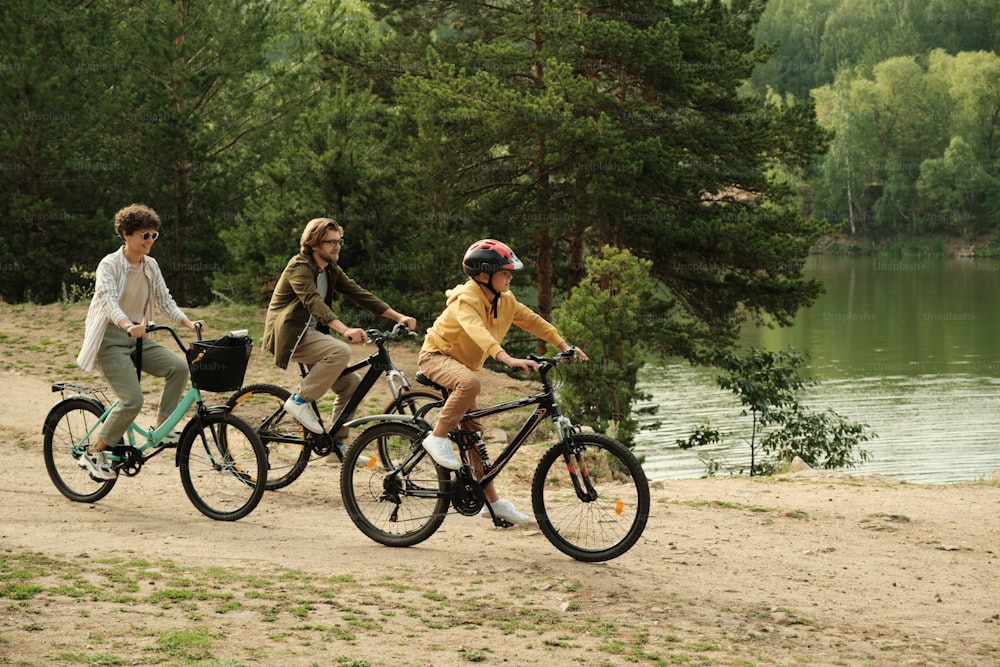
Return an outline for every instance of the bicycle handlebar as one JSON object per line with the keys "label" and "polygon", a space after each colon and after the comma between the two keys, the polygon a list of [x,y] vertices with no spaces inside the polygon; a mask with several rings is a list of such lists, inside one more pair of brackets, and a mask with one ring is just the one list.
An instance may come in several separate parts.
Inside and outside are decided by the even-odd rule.
{"label": "bicycle handlebar", "polygon": [[383,331],[374,328],[365,330],[366,335],[368,336],[369,342],[373,342],[379,344],[410,335],[416,335],[416,332],[410,330],[406,324],[402,323],[397,323],[391,330]]}
{"label": "bicycle handlebar", "polygon": [[570,347],[568,350],[562,351],[551,357],[544,357],[533,354],[526,355],[528,359],[540,364],[539,373],[544,375],[546,373],[558,363],[567,359],[574,359],[577,355],[577,351],[575,347]]}

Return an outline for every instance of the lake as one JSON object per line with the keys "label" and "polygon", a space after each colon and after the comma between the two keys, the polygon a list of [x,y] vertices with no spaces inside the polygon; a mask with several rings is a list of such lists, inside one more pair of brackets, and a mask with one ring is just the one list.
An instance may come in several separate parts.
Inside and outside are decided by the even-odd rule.
{"label": "lake", "polygon": [[[805,274],[823,280],[827,291],[812,306],[799,312],[791,328],[771,329],[748,326],[741,333],[741,346],[786,351],[790,345],[809,356],[810,376],[821,384],[804,392],[802,402],[815,409],[831,408],[852,421],[867,423],[879,437],[861,445],[872,453],[871,460],[850,471],[862,474],[881,474],[912,482],[949,482],[985,479],[1000,463],[1000,259],[892,259],[818,256],[809,258]],[[696,450],[682,450],[674,443],[707,421],[727,435],[722,444],[705,452],[729,465],[743,465],[749,462],[749,447],[744,440],[750,417],[741,417],[739,398],[718,388],[714,381],[717,372],[680,361],[642,370],[639,386],[654,397],[649,403],[661,406],[657,415],[643,419],[641,423],[662,422],[658,428],[638,434],[636,453],[645,457],[644,467],[651,478],[701,478],[707,471]]]}

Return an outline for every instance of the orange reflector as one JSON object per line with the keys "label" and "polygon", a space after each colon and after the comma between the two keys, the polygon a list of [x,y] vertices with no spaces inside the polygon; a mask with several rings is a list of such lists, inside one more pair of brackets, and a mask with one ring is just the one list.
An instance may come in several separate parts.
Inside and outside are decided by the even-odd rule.
{"label": "orange reflector", "polygon": [[371,471],[376,466],[377,460],[375,456],[370,456],[366,464],[366,468]]}
{"label": "orange reflector", "polygon": [[623,512],[624,508],[624,504],[622,500],[618,500],[616,504],[615,509],[616,515],[620,516]]}

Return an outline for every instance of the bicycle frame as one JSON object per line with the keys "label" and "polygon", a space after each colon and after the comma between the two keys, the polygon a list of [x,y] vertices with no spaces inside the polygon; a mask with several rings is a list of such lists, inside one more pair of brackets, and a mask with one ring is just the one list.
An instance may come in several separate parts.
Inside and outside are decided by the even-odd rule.
{"label": "bicycle frame", "polygon": [[[526,419],[518,431],[492,463],[483,462],[483,477],[477,482],[482,487],[486,486],[504,469],[531,434],[547,416],[554,422],[559,432],[559,443],[566,443],[566,438],[575,428],[567,417],[561,415],[554,396],[555,389],[546,374],[555,366],[550,366],[541,370],[542,390],[534,394],[501,403],[469,410],[464,414],[463,421],[483,418],[534,405],[539,406]],[[418,425],[421,430],[421,439],[432,429],[432,425],[420,416],[400,415],[373,415],[345,423],[350,427],[376,421],[396,421]],[[400,470],[404,471],[427,453],[419,446]],[[476,446],[464,438],[459,438],[458,445],[463,458],[467,459],[466,452]],[[440,402],[424,406],[425,410],[443,405],[447,397],[446,393]],[[584,491],[578,487],[578,493],[583,497],[593,493],[592,489]]]}
{"label": "bicycle frame", "polygon": [[[202,398],[199,390],[192,386],[187,390],[174,410],[158,428],[148,429],[139,426],[136,422],[132,422],[125,432],[126,444],[142,452],[154,447],[181,422],[190,408],[196,404],[202,404]],[[101,416],[96,422],[84,435],[80,442],[74,448],[74,454],[81,454],[90,438],[104,423],[111,411],[121,402],[117,400],[106,408]],[[81,389],[75,386],[55,384],[52,391],[67,389]],[[119,459],[110,450],[108,454],[114,461]],[[150,458],[163,450],[159,449],[145,458]],[[143,440],[142,444],[136,444],[139,439]],[[98,392],[90,391],[91,395]]]}
{"label": "bicycle frame", "polygon": [[[147,455],[148,450],[155,447],[180,424],[193,405],[199,405],[198,414],[220,408],[204,408],[202,395],[198,388],[191,385],[182,396],[178,404],[161,425],[152,429],[143,428],[135,422],[130,423],[124,434],[125,445],[137,450],[143,454],[143,462],[165,450],[160,448]],[[90,438],[104,423],[110,413],[121,401],[117,400],[107,407],[93,426],[74,447],[74,454],[82,454]],[[70,383],[59,383],[52,385],[52,391],[63,391],[70,389],[92,396],[99,394],[106,399],[105,388],[93,389]],[[178,335],[171,327],[152,324],[147,325],[147,333],[158,331],[168,331],[172,336],[182,351],[186,349]],[[110,460],[117,463],[125,459],[114,452],[114,446],[110,446],[106,453]],[[141,365],[136,371],[141,372]],[[141,444],[136,443],[142,440]],[[198,331],[200,337],[200,327]]]}
{"label": "bicycle frame", "polygon": [[[410,388],[404,373],[398,370],[394,365],[383,341],[379,341],[377,351],[366,358],[350,365],[343,370],[341,376],[361,370],[368,367],[359,384],[339,416],[326,432],[331,437],[344,426],[351,427],[356,423],[367,423],[368,417],[357,420],[348,420],[348,416],[354,412],[377,382],[381,375],[385,374],[390,384],[394,401],[403,393]],[[299,444],[303,442],[302,437],[284,438],[275,435],[269,441],[288,444]],[[300,363],[300,368],[305,376],[305,367]]]}

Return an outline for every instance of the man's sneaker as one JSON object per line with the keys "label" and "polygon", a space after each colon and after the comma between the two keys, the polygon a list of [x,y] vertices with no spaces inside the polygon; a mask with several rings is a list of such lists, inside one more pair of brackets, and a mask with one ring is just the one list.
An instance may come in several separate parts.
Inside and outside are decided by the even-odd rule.
{"label": "man's sneaker", "polygon": [[106,481],[115,479],[117,475],[108,461],[104,450],[96,452],[86,451],[78,460],[78,465],[88,471],[92,478],[101,481]]}
{"label": "man's sneaker", "polygon": [[422,443],[424,449],[439,466],[451,470],[459,470],[462,466],[461,462],[454,454],[451,441],[446,437],[441,437],[430,434],[425,437]]}
{"label": "man's sneaker", "polygon": [[307,429],[312,432],[320,435],[326,431],[314,412],[310,403],[299,403],[295,400],[294,396],[290,396],[285,402],[283,407],[286,412],[290,414]]}
{"label": "man's sneaker", "polygon": [[[533,518],[518,511],[510,501],[503,499],[499,499],[495,502],[489,504],[496,516],[510,523],[520,524],[529,523],[533,523]],[[485,504],[479,515],[486,518],[492,518],[489,508]]]}

